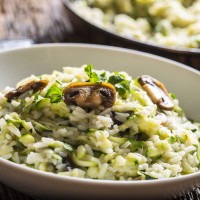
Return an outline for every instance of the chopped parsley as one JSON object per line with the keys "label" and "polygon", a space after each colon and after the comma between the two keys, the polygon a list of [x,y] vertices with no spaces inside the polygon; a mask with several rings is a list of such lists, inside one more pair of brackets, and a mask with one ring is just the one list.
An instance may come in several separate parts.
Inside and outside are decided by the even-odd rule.
{"label": "chopped parsley", "polygon": [[169,94],[172,99],[176,99],[176,98],[175,94],[171,93],[169,93]]}
{"label": "chopped parsley", "polygon": [[57,85],[53,85],[47,92],[45,96],[45,98],[49,98],[51,103],[57,103],[61,101],[62,99],[62,92],[58,86]]}
{"label": "chopped parsley", "polygon": [[122,74],[118,73],[120,72],[115,72],[114,75],[110,76],[108,80],[108,82],[114,85],[117,91],[122,98],[127,98],[127,97],[130,92],[130,81],[126,79],[126,77]]}
{"label": "chopped parsley", "polygon": [[109,83],[110,83],[115,86],[116,89],[119,94],[122,98],[127,98],[127,97],[130,92],[130,80],[127,80],[125,76],[124,75],[119,73],[120,72],[115,72],[113,76],[112,74],[107,80],[106,75],[106,72],[104,72],[99,75],[95,72],[93,70],[93,66],[90,64],[88,64],[84,69],[89,78],[89,80],[87,81],[99,83],[104,81],[108,80],[106,81]]}
{"label": "chopped parsley", "polygon": [[195,129],[190,130],[194,133],[198,130],[196,129]]}
{"label": "chopped parsley", "polygon": [[89,77],[89,82],[95,82],[99,83],[105,81],[106,81],[106,72],[104,72],[99,75],[95,72],[93,70],[93,66],[90,64],[88,64],[84,69],[86,73]]}

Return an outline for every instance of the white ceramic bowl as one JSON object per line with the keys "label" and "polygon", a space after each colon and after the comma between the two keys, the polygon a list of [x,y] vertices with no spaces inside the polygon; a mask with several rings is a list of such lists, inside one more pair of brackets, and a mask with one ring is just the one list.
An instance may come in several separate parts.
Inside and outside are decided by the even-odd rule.
{"label": "white ceramic bowl", "polygon": [[[144,74],[148,74],[162,81],[170,92],[175,93],[185,111],[189,117],[200,121],[200,95],[198,87],[200,84],[200,72],[175,62],[148,54],[120,48],[92,45],[71,44],[65,45],[58,45],[45,45],[0,52],[0,90],[7,86],[15,86],[16,82],[32,74],[38,75],[44,73],[50,73],[55,69],[60,69],[64,66],[80,66],[83,64],[91,63],[98,69],[104,69],[112,71],[121,70],[127,71],[134,77]],[[81,197],[83,199],[89,198],[94,199],[98,198],[103,199],[129,199],[163,199],[182,194],[193,187],[200,183],[200,172],[175,178],[159,180],[129,181],[112,181],[94,180],[66,177],[56,175],[39,171],[13,163],[4,159],[0,158],[0,181],[24,193],[37,197],[47,199],[69,199]]]}

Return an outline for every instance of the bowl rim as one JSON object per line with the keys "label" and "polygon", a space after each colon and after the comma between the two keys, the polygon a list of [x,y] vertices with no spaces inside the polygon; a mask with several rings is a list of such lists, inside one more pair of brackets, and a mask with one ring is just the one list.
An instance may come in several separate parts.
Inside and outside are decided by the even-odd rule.
{"label": "bowl rim", "polygon": [[145,42],[132,38],[125,37],[115,32],[101,27],[96,25],[85,18],[81,17],[75,10],[71,2],[73,0],[62,0],[63,3],[66,8],[67,9],[80,20],[87,24],[91,27],[97,29],[95,30],[100,31],[106,33],[106,34],[116,38],[117,39],[124,40],[122,41],[129,42],[130,44],[134,43],[138,45],[147,47],[154,48],[154,49],[170,53],[182,54],[187,55],[200,55],[200,48],[196,48],[172,47],[168,47],[164,45],[162,45],[158,43],[149,42]]}
{"label": "bowl rim", "polygon": [[16,163],[13,162],[0,157],[0,166],[2,162],[2,164],[18,171],[18,173],[23,172],[21,173],[29,174],[35,176],[39,176],[42,178],[52,179],[56,181],[68,181],[72,183],[90,184],[101,185],[99,186],[103,185],[110,186],[108,185],[118,186],[122,186],[120,185],[127,186],[145,186],[154,185],[154,186],[162,184],[163,185],[173,183],[178,183],[192,180],[200,177],[200,171],[192,173],[193,174],[188,174],[181,176],[168,178],[158,179],[133,181],[135,180],[106,180],[85,178],[68,176],[66,175],[61,175],[50,172],[46,172],[26,166]]}
{"label": "bowl rim", "polygon": [[[123,185],[142,186],[155,185],[166,184],[174,182],[178,183],[187,181],[195,179],[200,176],[200,171],[185,175],[176,177],[160,179],[150,180],[142,180],[138,181],[130,180],[132,181],[126,180],[122,181],[110,180],[100,180],[85,178],[74,177],[68,176],[63,176],[49,172],[45,172],[16,163],[13,162],[0,157],[0,165],[2,163],[12,168],[16,168],[19,171],[23,171],[30,174],[34,175],[38,175],[45,178],[48,178],[56,180],[69,181],[76,183],[88,184],[105,185],[109,186],[110,185],[116,186]],[[56,44],[38,44],[27,47],[18,47],[8,50],[7,49],[2,51],[0,51],[0,56],[3,54],[7,53],[11,53],[25,50],[53,48],[61,48],[65,47],[70,48],[91,48],[103,50],[105,49],[111,51],[120,51],[126,53],[130,53],[147,57],[173,64],[177,67],[183,68],[199,75],[200,77],[200,71],[199,71],[179,62],[175,61],[155,55],[148,53],[138,51],[119,47],[108,46],[104,45],[88,44],[76,43],[60,44],[54,43]]]}
{"label": "bowl rim", "polygon": [[83,48],[97,49],[113,51],[124,52],[132,54],[130,53],[132,53],[136,55],[143,56],[156,60],[162,61],[163,62],[172,64],[179,68],[183,68],[187,70],[200,75],[200,70],[199,70],[188,65],[169,58],[147,52],[145,52],[138,50],[123,47],[119,47],[111,45],[100,44],[72,42],[67,42],[69,43],[47,43],[33,44],[29,46],[20,47],[22,46],[5,49],[0,50],[0,55],[2,54],[6,54],[11,52],[27,50],[35,49],[39,48],[37,49],[59,48],[66,48],[64,47],[71,48]]}

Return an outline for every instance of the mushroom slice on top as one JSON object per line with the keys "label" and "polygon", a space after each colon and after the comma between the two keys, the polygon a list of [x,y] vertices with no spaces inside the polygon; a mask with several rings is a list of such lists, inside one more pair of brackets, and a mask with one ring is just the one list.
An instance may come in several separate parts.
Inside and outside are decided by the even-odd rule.
{"label": "mushroom slice on top", "polygon": [[166,88],[165,87],[161,82],[155,79],[148,75],[143,75],[139,77],[138,81],[143,88],[147,93],[153,102],[154,103],[158,105],[161,109],[166,110],[171,110],[174,108],[174,104],[171,99]]}
{"label": "mushroom slice on top", "polygon": [[93,109],[97,108],[102,105],[106,108],[112,107],[116,99],[116,90],[114,86],[112,84],[103,82],[99,83],[85,82],[76,82],[69,85],[64,89],[63,94],[63,98],[64,102],[68,105],[75,105],[84,108],[93,108]]}
{"label": "mushroom slice on top", "polygon": [[46,86],[48,83],[49,82],[45,80],[42,80],[38,81],[32,81],[24,85],[23,85],[12,91],[11,91],[4,96],[10,101],[17,98],[21,95],[30,90],[33,90],[34,94],[35,93],[40,90],[41,90],[46,87]]}

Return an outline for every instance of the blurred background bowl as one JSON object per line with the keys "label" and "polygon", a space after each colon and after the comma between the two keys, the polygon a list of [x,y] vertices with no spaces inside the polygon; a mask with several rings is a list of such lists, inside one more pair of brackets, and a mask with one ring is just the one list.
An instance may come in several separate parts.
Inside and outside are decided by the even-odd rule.
{"label": "blurred background bowl", "polygon": [[200,49],[194,48],[179,48],[167,47],[157,44],[153,44],[142,42],[138,40],[134,39],[130,39],[119,35],[119,34],[103,29],[83,18],[74,10],[72,4],[73,0],[63,0],[63,2],[67,11],[68,17],[70,22],[73,27],[75,35],[82,35],[82,38],[79,38],[77,42],[85,42],[90,43],[103,44],[115,46],[128,48],[146,52],[164,57],[183,63],[199,70],[200,70]]}

